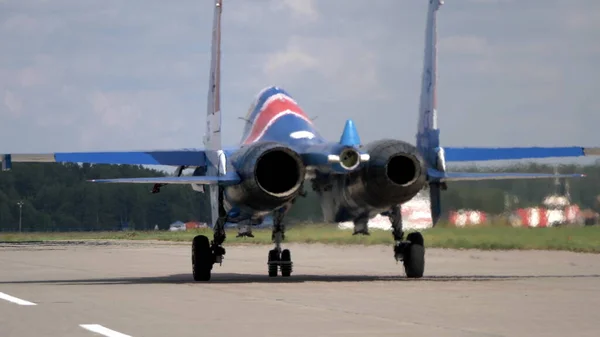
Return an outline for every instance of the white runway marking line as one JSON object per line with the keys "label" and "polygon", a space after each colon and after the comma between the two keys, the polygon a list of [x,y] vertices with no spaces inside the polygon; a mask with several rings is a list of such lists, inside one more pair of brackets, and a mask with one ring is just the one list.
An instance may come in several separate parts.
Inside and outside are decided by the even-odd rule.
{"label": "white runway marking line", "polygon": [[31,302],[14,297],[4,293],[0,292],[0,299],[6,300],[7,301],[12,302],[19,305],[30,306],[35,306],[36,304]]}
{"label": "white runway marking line", "polygon": [[101,325],[97,324],[80,324],[80,327],[93,332],[109,337],[133,337],[107,328]]}

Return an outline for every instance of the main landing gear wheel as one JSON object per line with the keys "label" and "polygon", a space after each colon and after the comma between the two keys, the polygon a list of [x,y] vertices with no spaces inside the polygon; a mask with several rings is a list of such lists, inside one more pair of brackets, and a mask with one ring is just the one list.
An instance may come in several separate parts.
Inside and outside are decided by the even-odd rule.
{"label": "main landing gear wheel", "polygon": [[195,281],[209,281],[211,278],[211,272],[213,265],[214,260],[209,240],[205,235],[199,235],[194,237],[192,245],[192,257],[193,277]]}
{"label": "main landing gear wheel", "polygon": [[403,242],[402,243],[399,248],[403,250],[403,263],[406,275],[409,278],[420,278],[424,275],[425,256],[424,240],[422,234],[418,232],[413,232],[408,234],[407,241]]}
{"label": "main landing gear wheel", "polygon": [[398,205],[381,214],[389,217],[392,227],[392,233],[395,242],[394,247],[394,256],[397,262],[402,260],[407,278],[421,278],[424,273],[424,267],[425,261],[424,257],[425,253],[423,235],[419,232],[413,232],[408,234],[406,240],[404,240],[404,236],[401,205]]}

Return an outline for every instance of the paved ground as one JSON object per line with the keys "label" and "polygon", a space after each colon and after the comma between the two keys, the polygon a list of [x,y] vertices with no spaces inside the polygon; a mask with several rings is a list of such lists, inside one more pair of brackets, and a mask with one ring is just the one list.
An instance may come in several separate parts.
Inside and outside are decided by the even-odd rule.
{"label": "paved ground", "polygon": [[[426,278],[419,280],[404,279],[402,268],[393,261],[391,247],[358,247],[336,248],[319,245],[288,245],[292,252],[295,272],[290,279],[269,279],[266,275],[266,258],[269,247],[229,247],[223,266],[216,266],[212,283],[202,284],[191,282],[190,265],[190,250],[187,245],[139,244],[0,245],[0,336],[61,336],[95,336],[89,329],[107,328],[107,336],[354,336],[398,336],[404,334],[423,336],[600,336],[600,256],[559,252],[495,252],[428,250],[426,258]],[[97,324],[86,329],[81,324]]]}

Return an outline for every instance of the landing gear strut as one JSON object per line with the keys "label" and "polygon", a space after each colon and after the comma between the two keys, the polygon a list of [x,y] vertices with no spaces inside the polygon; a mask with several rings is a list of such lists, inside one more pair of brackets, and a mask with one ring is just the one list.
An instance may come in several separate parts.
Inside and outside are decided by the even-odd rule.
{"label": "landing gear strut", "polygon": [[165,186],[167,184],[154,184],[152,189],[151,192],[153,194],[160,193],[161,187]]}
{"label": "landing gear strut", "polygon": [[192,262],[193,276],[195,281],[209,281],[211,278],[211,274],[212,268],[215,263],[221,264],[226,250],[221,246],[226,237],[224,227],[226,219],[220,217],[214,227],[214,237],[211,243],[205,235],[199,235],[194,237],[192,247]]}
{"label": "landing gear strut", "polygon": [[423,235],[419,232],[412,232],[407,235],[406,240],[404,240],[404,235],[402,219],[401,206],[398,205],[392,208],[387,214],[392,225],[392,232],[394,239],[394,256],[397,262],[402,260],[407,278],[421,278],[424,273],[424,267],[425,261],[424,257],[425,253]]}
{"label": "landing gear strut", "polygon": [[367,216],[360,216],[359,218],[355,219],[353,224],[354,226],[353,234],[351,235],[364,235],[369,236],[370,234],[368,226],[369,217]]}
{"label": "landing gear strut", "polygon": [[292,266],[291,253],[289,249],[281,249],[281,244],[285,239],[285,227],[283,223],[283,219],[288,208],[289,207],[285,206],[274,212],[274,221],[272,235],[272,239],[275,244],[275,248],[269,251],[268,258],[268,273],[269,277],[276,277],[278,274],[278,268],[281,272],[281,276],[288,277],[292,274]]}

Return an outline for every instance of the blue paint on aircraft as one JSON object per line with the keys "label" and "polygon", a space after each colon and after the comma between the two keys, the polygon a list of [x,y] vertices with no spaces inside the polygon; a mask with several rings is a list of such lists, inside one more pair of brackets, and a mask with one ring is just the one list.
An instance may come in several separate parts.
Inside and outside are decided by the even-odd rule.
{"label": "blue paint on aircraft", "polygon": [[446,162],[452,162],[475,161],[505,160],[534,159],[560,157],[579,157],[585,155],[583,147],[521,147],[499,148],[482,148],[472,147],[468,148],[450,147],[444,147]]}
{"label": "blue paint on aircraft", "polygon": [[353,147],[357,146],[361,144],[361,141],[357,130],[353,121],[354,120],[348,119],[346,122],[340,141],[340,144],[348,146],[353,146]]}
{"label": "blue paint on aircraft", "polygon": [[55,162],[70,163],[115,164],[140,165],[170,165],[177,166],[181,165],[192,166],[204,166],[206,162],[205,154],[203,150],[167,150],[165,151],[131,152],[105,152],[55,153]]}
{"label": "blue paint on aircraft", "polygon": [[326,143],[327,141],[321,136],[313,125],[304,119],[292,114],[288,114],[280,117],[267,128],[264,134],[260,139],[262,141],[271,141],[278,142],[289,145],[294,148],[298,146],[306,146]]}

